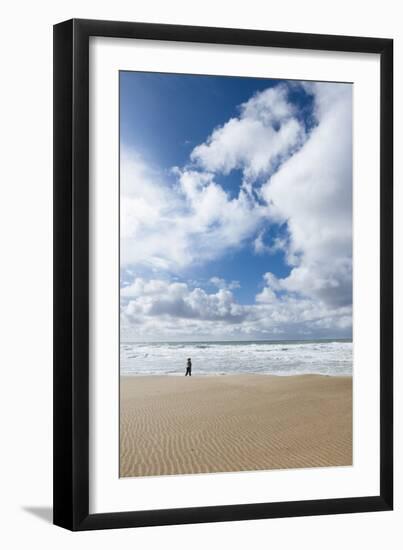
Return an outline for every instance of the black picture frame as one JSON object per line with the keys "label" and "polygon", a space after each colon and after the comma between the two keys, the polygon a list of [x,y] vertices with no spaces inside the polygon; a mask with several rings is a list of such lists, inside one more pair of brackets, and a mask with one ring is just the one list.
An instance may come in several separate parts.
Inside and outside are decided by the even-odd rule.
{"label": "black picture frame", "polygon": [[[73,19],[54,26],[54,524],[72,530],[84,530],[195,523],[391,510],[393,506],[393,109],[393,43],[392,39],[320,35],[280,32]],[[89,41],[92,36],[127,38],[333,51],[375,53],[381,57],[380,178],[381,241],[380,276],[380,480],[379,494],[351,498],[247,504],[93,514],[89,512],[89,203]]]}

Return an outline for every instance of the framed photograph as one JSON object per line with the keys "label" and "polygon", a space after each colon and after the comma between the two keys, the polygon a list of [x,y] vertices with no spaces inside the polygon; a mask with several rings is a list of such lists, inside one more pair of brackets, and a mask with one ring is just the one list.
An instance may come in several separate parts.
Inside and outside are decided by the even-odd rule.
{"label": "framed photograph", "polygon": [[391,510],[393,505],[393,252],[393,142],[393,41],[386,39],[72,19],[54,26],[54,524],[73,530],[83,530]]}

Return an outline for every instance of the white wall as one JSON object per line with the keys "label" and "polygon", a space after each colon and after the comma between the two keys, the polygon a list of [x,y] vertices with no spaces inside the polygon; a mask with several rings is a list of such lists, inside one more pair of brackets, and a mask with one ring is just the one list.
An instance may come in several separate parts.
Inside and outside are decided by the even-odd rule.
{"label": "white wall", "polygon": [[[394,512],[345,516],[287,519],[207,525],[151,528],[91,533],[71,533],[55,527],[37,515],[50,516],[51,494],[51,367],[51,242],[52,68],[52,24],[73,17],[257,28],[276,30],[390,37],[395,38],[396,155],[402,149],[403,45],[402,17],[397,0],[385,0],[379,3],[362,0],[265,2],[254,0],[238,2],[158,0],[144,2],[71,0],[23,2],[17,0],[3,5],[2,12],[1,44],[2,70],[0,127],[2,131],[1,191],[0,210],[1,260],[0,309],[1,329],[0,362],[2,375],[0,387],[0,462],[0,515],[1,519],[0,542],[7,538],[6,548],[42,547],[46,548],[85,548],[90,544],[97,548],[123,548],[133,544],[137,548],[257,548],[262,547],[300,549],[378,548],[382,545],[392,549],[401,547],[403,515],[401,490],[402,436],[401,399],[396,406],[396,508]],[[399,369],[403,354],[402,343],[396,343],[396,397],[403,381]],[[396,157],[395,182],[402,179],[402,160]],[[401,189],[396,188],[396,211],[403,208]],[[396,321],[396,341],[402,329],[400,306]],[[402,279],[402,253],[395,277]],[[402,295],[396,295],[396,304],[402,306]],[[401,236],[403,226],[400,220],[396,225]],[[400,238],[394,250],[402,247]]]}

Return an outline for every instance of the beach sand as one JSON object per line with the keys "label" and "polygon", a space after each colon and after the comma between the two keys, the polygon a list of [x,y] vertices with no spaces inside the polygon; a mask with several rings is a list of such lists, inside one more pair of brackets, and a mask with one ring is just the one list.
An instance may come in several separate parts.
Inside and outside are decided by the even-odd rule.
{"label": "beach sand", "polygon": [[352,465],[352,378],[309,375],[281,377],[265,375],[228,375],[224,376],[179,377],[171,376],[121,376],[120,473],[122,477],[243,471]]}

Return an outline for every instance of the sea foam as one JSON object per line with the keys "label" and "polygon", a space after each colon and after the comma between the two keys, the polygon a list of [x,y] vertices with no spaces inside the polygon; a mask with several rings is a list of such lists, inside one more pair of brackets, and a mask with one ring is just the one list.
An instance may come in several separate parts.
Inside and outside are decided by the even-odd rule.
{"label": "sea foam", "polygon": [[351,341],[343,340],[316,341],[286,341],[220,342],[158,342],[146,343],[122,342],[120,346],[120,367],[122,375],[148,375],[153,374],[184,375],[187,357],[192,357],[193,375],[251,374],[294,375],[299,374],[352,375],[352,355],[353,345]]}

